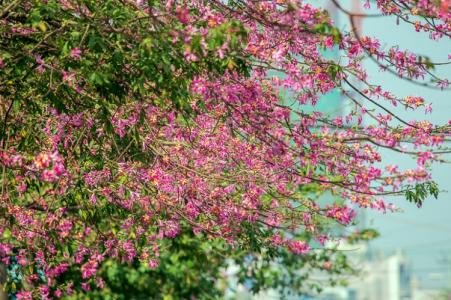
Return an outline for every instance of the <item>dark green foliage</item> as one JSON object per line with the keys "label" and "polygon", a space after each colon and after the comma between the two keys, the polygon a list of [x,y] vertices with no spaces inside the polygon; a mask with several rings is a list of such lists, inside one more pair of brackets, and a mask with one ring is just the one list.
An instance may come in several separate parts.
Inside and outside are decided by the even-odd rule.
{"label": "dark green foliage", "polygon": [[420,208],[423,204],[423,203],[429,195],[433,196],[436,200],[437,199],[439,192],[438,184],[433,181],[429,181],[427,182],[421,183],[414,186],[410,186],[408,187],[406,192],[405,193],[406,200],[417,205]]}

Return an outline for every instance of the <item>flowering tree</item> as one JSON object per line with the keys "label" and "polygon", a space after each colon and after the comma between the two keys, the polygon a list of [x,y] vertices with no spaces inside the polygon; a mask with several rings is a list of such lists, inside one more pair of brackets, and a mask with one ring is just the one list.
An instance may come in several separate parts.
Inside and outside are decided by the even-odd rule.
{"label": "flowering tree", "polygon": [[[352,27],[348,33],[337,30],[325,9],[300,1],[279,0],[259,1],[234,0],[156,1],[109,0],[100,2],[87,0],[33,1],[1,1],[0,16],[1,183],[0,255],[4,264],[18,263],[17,277],[6,286],[24,300],[33,297],[59,297],[72,291],[74,282],[60,280],[68,268],[79,269],[83,290],[103,285],[102,278],[96,276],[99,265],[108,257],[122,262],[140,261],[151,268],[157,267],[169,241],[177,237],[184,225],[204,239],[218,239],[235,248],[258,249],[286,249],[297,255],[307,255],[330,238],[331,227],[351,225],[356,214],[352,207],[394,210],[393,205],[385,202],[384,196],[400,194],[420,206],[428,194],[438,195],[438,187],[431,181],[427,166],[447,151],[443,145],[449,136],[450,125],[437,126],[423,120],[404,120],[390,110],[392,106],[403,105],[407,109],[431,109],[423,98],[412,95],[401,99],[372,81],[360,62],[367,56],[398,78],[433,88],[448,89],[448,81],[433,74],[434,62],[398,47],[383,49],[376,38],[363,36],[355,29],[355,18],[366,16],[347,11],[336,2],[337,7],[349,15]],[[383,15],[394,15],[435,39],[449,38],[451,28],[448,1],[378,0],[374,3]],[[331,117],[314,110],[320,96],[339,90],[354,106],[346,116]],[[406,170],[384,163],[380,154],[382,147],[417,158],[418,167]],[[344,200],[321,206],[314,192],[318,190]],[[339,59],[326,58],[323,49],[339,49]]]}

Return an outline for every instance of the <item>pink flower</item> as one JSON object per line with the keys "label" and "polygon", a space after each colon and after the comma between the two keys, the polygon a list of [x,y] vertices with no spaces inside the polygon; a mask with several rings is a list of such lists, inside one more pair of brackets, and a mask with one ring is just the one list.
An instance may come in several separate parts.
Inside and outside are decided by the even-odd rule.
{"label": "pink flower", "polygon": [[60,265],[56,266],[53,270],[53,272],[55,276],[59,276],[65,272],[66,272],[69,267],[69,264],[67,263],[61,263]]}
{"label": "pink flower", "polygon": [[27,262],[27,261],[24,255],[19,255],[16,257],[18,261],[18,265],[19,264],[22,266],[26,266]]}
{"label": "pink flower", "polygon": [[321,246],[324,246],[326,241],[329,239],[328,236],[324,235],[322,235],[317,238],[317,239]]}
{"label": "pink flower", "polygon": [[59,177],[65,174],[66,171],[64,165],[60,163],[56,163],[55,165],[54,163],[53,170],[54,174],[58,177]]}
{"label": "pink flower", "polygon": [[189,21],[189,13],[188,9],[178,6],[176,9],[176,14],[179,21],[183,24],[187,24]]}
{"label": "pink flower", "polygon": [[323,42],[326,47],[330,49],[332,49],[334,46],[333,37],[331,36],[327,36],[324,40]]}
{"label": "pink flower", "polygon": [[[10,254],[12,250],[11,248],[12,247],[8,245],[3,243],[0,243],[0,256],[6,256]],[[3,229],[1,232],[0,230],[0,233],[3,233]],[[8,259],[9,261],[9,258]]]}
{"label": "pink flower", "polygon": [[43,171],[41,175],[41,179],[45,182],[52,182],[56,181],[57,177],[54,172],[54,171],[46,169],[46,170]]}
{"label": "pink flower", "polygon": [[18,192],[23,193],[27,190],[27,184],[23,183],[22,183],[18,185],[16,189]]}
{"label": "pink flower", "polygon": [[66,237],[70,235],[70,232],[73,227],[73,225],[71,221],[66,219],[67,220],[61,220],[58,226],[58,230],[60,231],[60,235],[63,237]]}
{"label": "pink flower", "polygon": [[155,259],[150,259],[149,262],[148,266],[150,267],[148,268],[154,269],[158,267],[159,263],[159,261]]}
{"label": "pink flower", "polygon": [[345,206],[343,207],[339,207],[339,206],[335,204],[334,206],[327,211],[326,216],[334,218],[339,222],[343,224],[347,225],[352,222],[352,221],[356,215],[356,212],[352,209]]}
{"label": "pink flower", "polygon": [[361,48],[359,44],[357,43],[353,43],[350,47],[348,51],[348,56],[352,58],[356,56],[361,53]]}
{"label": "pink flower", "polygon": [[186,48],[184,52],[185,59],[189,62],[194,62],[198,61],[198,57],[192,52],[191,51],[189,48]]}
{"label": "pink flower", "polygon": [[298,255],[303,254],[307,254],[311,249],[310,245],[307,242],[303,241],[290,241],[288,247],[293,253]]}
{"label": "pink flower", "polygon": [[97,271],[98,265],[97,261],[90,260],[81,267],[82,277],[84,279],[89,278],[95,275]]}
{"label": "pink flower", "polygon": [[48,297],[50,291],[49,286],[45,285],[39,288],[39,292],[40,292],[42,298],[44,298],[44,299]]}
{"label": "pink flower", "polygon": [[73,283],[71,282],[67,285],[66,290],[66,294],[68,295],[72,295],[73,293]]}
{"label": "pink flower", "polygon": [[432,152],[428,151],[424,152],[420,152],[419,154],[420,154],[417,160],[417,164],[420,166],[424,166],[426,162],[427,161],[433,158],[434,158],[434,154]]}
{"label": "pink flower", "polygon": [[32,300],[32,293],[27,291],[21,291],[16,294],[16,296],[17,300]]}
{"label": "pink flower", "polygon": [[124,260],[128,262],[132,261],[136,256],[137,255],[136,250],[132,242],[133,241],[127,241],[123,243],[122,248],[124,252]]}
{"label": "pink flower", "polygon": [[91,287],[89,283],[85,282],[84,281],[81,285],[82,289],[86,292],[91,290]]}
{"label": "pink flower", "polygon": [[96,278],[96,286],[101,289],[103,289],[105,286],[105,282],[102,278],[98,277],[100,278]]}
{"label": "pink flower", "polygon": [[70,57],[76,60],[77,60],[81,58],[81,55],[82,51],[78,48],[73,48],[70,52]]}
{"label": "pink flower", "polygon": [[168,0],[165,7],[166,9],[166,11],[170,11],[173,5],[175,0]]}
{"label": "pink flower", "polygon": [[36,62],[38,63],[38,67],[36,69],[39,73],[43,73],[45,70],[45,62],[40,55],[36,55],[35,58]]}
{"label": "pink flower", "polygon": [[35,167],[39,169],[48,167],[50,164],[52,160],[50,154],[46,153],[41,153],[35,158],[34,163]]}

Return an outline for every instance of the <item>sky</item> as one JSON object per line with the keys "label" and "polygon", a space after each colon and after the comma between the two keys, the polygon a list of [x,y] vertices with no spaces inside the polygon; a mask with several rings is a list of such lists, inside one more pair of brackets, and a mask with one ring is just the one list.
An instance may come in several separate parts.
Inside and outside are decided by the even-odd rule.
{"label": "sky", "polygon": [[[386,254],[394,253],[398,249],[402,249],[410,262],[411,268],[422,284],[426,286],[434,285],[442,286],[446,284],[451,285],[451,164],[437,164],[432,167],[433,178],[442,190],[449,190],[441,192],[438,199],[427,199],[421,209],[409,203],[402,197],[386,198],[404,211],[399,213],[388,213],[368,212],[366,218],[368,225],[378,230],[382,236],[369,244],[374,252],[380,251]],[[434,61],[446,62],[451,51],[451,39],[445,38],[439,42],[430,40],[427,35],[415,32],[412,26],[401,23],[396,26],[396,19],[391,17],[367,18],[362,21],[362,34],[377,37],[385,48],[396,45],[419,54],[427,55]],[[422,87],[400,79],[386,72],[381,72],[377,66],[368,60],[365,64],[371,81],[381,84],[385,90],[389,90],[399,96],[414,95],[424,97],[428,102],[432,102],[433,113],[425,116],[423,110],[418,113],[407,112],[402,108],[391,110],[405,119],[425,119],[437,124],[447,123],[451,118],[451,91],[434,90]],[[395,152],[384,151],[382,155],[390,163],[398,164],[402,168],[413,167],[415,162]],[[437,73],[443,78],[451,78],[451,64],[436,69]],[[340,27],[348,26],[345,15],[339,15]],[[352,10],[351,0],[340,0],[344,6]],[[451,162],[451,155],[447,157]]]}

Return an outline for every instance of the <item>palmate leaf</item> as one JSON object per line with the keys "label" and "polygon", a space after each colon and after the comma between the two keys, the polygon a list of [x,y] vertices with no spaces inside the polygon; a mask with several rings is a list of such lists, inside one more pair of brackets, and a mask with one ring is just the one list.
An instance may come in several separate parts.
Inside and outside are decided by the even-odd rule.
{"label": "palmate leaf", "polygon": [[439,193],[439,189],[437,183],[433,181],[430,181],[426,182],[417,184],[414,186],[408,186],[405,195],[407,201],[415,204],[419,208],[421,207],[428,196],[433,196],[436,200],[438,197]]}

